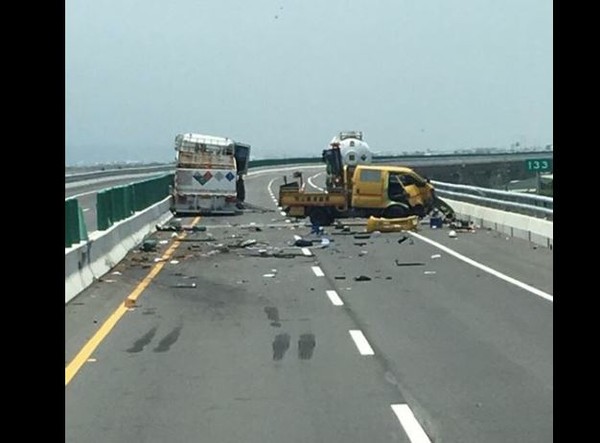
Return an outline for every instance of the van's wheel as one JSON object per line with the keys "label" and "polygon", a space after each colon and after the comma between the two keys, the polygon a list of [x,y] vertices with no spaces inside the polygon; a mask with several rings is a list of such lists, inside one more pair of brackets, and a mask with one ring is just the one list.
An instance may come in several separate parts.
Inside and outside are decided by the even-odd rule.
{"label": "van's wheel", "polygon": [[425,209],[423,205],[418,204],[413,207],[413,212],[420,218],[421,218],[425,217],[426,213]]}
{"label": "van's wheel", "polygon": [[399,204],[395,204],[386,208],[383,212],[382,216],[389,219],[398,218],[403,218],[409,216],[409,210],[408,206],[403,205]]}
{"label": "van's wheel", "polygon": [[310,220],[313,225],[324,226],[329,226],[333,223],[334,219],[330,212],[326,208],[316,207],[311,210],[309,217]]}

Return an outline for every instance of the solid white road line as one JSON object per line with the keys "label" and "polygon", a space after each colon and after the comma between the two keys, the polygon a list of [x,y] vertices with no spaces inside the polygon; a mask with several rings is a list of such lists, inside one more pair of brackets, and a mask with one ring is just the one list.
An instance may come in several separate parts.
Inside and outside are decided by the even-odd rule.
{"label": "solid white road line", "polygon": [[430,440],[417,420],[409,406],[405,404],[392,404],[391,407],[405,431],[411,443],[430,443]]}
{"label": "solid white road line", "polygon": [[374,352],[361,330],[348,330],[357,347],[361,355],[374,355]]}
{"label": "solid white road line", "polygon": [[465,262],[505,281],[552,302],[553,302],[553,295],[547,293],[527,284],[513,278],[491,268],[465,256],[443,245],[414,232],[409,232],[414,236],[421,240],[426,242]]}

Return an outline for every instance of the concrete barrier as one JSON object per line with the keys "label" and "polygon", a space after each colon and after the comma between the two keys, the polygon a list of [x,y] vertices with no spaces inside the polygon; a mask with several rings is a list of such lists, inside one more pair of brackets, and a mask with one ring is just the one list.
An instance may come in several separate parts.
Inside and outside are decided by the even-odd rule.
{"label": "concrete barrier", "polygon": [[537,244],[551,248],[553,247],[553,222],[542,219],[480,206],[469,203],[443,198],[452,207],[459,218],[470,220],[484,228],[490,228],[503,233],[507,235],[527,240]]}
{"label": "concrete barrier", "polygon": [[80,243],[70,248],[65,248],[65,304],[70,301],[97,279],[104,275],[121,261],[127,254],[131,250],[141,243],[148,235],[155,231],[155,225],[164,223],[173,217],[169,210],[170,204],[170,196],[163,200],[135,214],[129,218],[116,223],[110,228],[105,231],[96,231],[89,234],[89,241]]}

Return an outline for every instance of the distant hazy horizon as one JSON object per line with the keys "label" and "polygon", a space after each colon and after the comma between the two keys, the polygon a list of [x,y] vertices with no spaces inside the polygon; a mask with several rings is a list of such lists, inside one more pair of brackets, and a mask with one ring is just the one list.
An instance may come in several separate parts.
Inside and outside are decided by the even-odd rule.
{"label": "distant hazy horizon", "polygon": [[237,0],[146,2],[138,0],[100,0],[93,3],[73,0],[66,3],[66,165],[124,161],[165,162],[174,160],[173,140],[180,131],[226,136],[252,145],[254,158],[317,156],[335,134],[343,130],[362,130],[373,151],[448,151],[481,147],[544,146],[553,143],[553,3],[540,0],[455,0],[382,0],[374,3],[361,0],[256,0],[252,2]]}

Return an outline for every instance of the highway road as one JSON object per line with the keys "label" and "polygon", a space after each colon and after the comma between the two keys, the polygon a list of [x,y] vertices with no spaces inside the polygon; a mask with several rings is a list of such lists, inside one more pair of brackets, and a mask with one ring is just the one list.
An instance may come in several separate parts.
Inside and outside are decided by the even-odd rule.
{"label": "highway road", "polygon": [[[447,229],[434,230],[425,225],[415,234],[387,233],[361,238],[359,220],[349,221],[352,233],[326,228],[327,246],[303,224],[287,219],[277,208],[274,199],[282,172],[262,172],[247,177],[247,200],[255,208],[242,215],[183,219],[208,229],[176,239],[171,232],[158,232],[152,237],[159,241],[157,252],[132,251],[120,265],[65,306],[66,442],[361,442],[553,442],[553,320],[552,251],[484,229],[450,238]],[[317,188],[323,185],[322,168],[304,168],[308,185]],[[316,240],[312,247],[293,247],[296,236]],[[256,240],[244,248],[240,242]]]}

